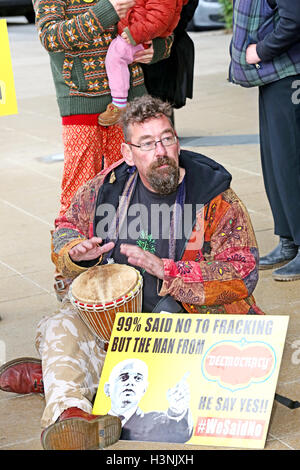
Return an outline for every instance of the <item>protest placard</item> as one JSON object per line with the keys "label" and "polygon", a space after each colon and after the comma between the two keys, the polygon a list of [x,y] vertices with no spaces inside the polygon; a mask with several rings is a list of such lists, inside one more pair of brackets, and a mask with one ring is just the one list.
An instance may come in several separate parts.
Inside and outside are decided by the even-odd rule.
{"label": "protest placard", "polygon": [[[116,318],[93,409],[94,414],[113,414],[122,415],[123,430],[121,438],[146,441],[179,442],[198,445],[262,449],[265,444],[285,340],[289,317],[285,316],[205,315],[167,314],[132,314],[118,313]],[[179,401],[172,403],[172,396]],[[130,372],[127,365],[131,362]],[[180,389],[184,397],[179,396]]]}
{"label": "protest placard", "polygon": [[0,45],[1,43],[0,52],[0,116],[15,114],[18,112],[17,108],[17,104],[14,81],[10,50],[8,34],[6,20],[0,18]]}

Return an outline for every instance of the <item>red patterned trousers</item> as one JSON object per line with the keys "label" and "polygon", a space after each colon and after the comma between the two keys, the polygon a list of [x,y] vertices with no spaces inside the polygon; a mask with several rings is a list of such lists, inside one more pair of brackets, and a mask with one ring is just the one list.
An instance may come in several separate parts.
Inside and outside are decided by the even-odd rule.
{"label": "red patterned trousers", "polygon": [[123,133],[121,127],[117,125],[107,127],[103,127],[98,124],[97,119],[98,115],[77,115],[63,118],[64,165],[61,189],[61,204],[59,216],[63,215],[69,207],[72,198],[78,189],[89,180],[93,178],[102,169],[107,167],[122,158],[121,151],[121,144],[124,140]]}

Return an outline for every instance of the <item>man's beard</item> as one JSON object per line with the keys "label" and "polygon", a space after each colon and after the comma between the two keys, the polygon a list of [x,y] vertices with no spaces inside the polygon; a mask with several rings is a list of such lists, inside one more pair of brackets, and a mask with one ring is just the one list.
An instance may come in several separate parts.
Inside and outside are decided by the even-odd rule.
{"label": "man's beard", "polygon": [[[156,161],[151,164],[148,170],[146,175],[148,182],[155,192],[166,195],[175,192],[178,186],[179,182],[179,168],[174,160],[169,158],[167,155],[162,157],[158,157]],[[164,165],[168,165],[169,167],[159,168]]]}

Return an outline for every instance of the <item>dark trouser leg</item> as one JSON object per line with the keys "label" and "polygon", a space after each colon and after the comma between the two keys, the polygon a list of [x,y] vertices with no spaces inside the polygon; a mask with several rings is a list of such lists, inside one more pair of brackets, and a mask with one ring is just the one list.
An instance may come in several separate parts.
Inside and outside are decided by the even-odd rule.
{"label": "dark trouser leg", "polygon": [[296,245],[300,246],[300,124],[300,105],[291,99],[296,90],[291,86],[300,76],[298,75],[293,77],[288,77],[279,81],[260,88],[259,97],[261,153],[263,175],[267,195],[273,215],[275,233],[283,237],[291,238]]}

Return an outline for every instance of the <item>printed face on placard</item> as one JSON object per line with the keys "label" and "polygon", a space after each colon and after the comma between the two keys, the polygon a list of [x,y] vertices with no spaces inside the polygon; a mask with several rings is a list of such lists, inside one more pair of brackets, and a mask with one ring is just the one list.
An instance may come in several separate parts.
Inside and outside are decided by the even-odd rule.
{"label": "printed face on placard", "polygon": [[111,409],[117,414],[121,414],[133,408],[137,407],[147,388],[147,371],[143,365],[133,359],[132,361],[122,366],[112,378],[110,378],[109,385],[109,394],[111,401]]}

